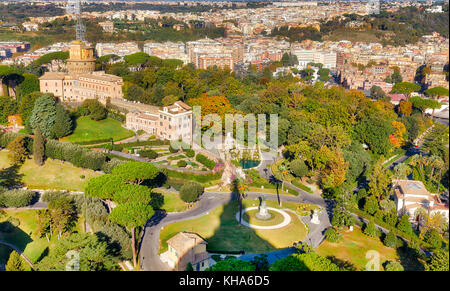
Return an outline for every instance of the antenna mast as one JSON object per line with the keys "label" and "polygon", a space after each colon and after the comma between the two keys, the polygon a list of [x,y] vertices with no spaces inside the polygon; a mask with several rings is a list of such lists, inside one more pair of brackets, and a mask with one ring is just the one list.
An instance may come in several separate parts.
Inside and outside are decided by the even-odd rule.
{"label": "antenna mast", "polygon": [[76,39],[78,40],[85,41],[85,37],[84,35],[86,30],[85,27],[82,22],[81,13],[81,0],[68,0],[67,3],[66,9],[67,13],[75,15],[77,20],[76,29]]}

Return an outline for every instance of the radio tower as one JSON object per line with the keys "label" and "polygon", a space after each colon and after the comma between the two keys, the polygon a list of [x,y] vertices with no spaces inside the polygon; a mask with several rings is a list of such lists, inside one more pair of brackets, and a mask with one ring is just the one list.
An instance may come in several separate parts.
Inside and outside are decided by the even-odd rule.
{"label": "radio tower", "polygon": [[85,27],[82,22],[81,13],[81,0],[68,0],[67,3],[66,9],[67,13],[75,15],[77,20],[76,29],[76,40],[86,41],[84,36],[85,32]]}
{"label": "radio tower", "polygon": [[380,1],[378,0],[368,0],[367,5],[366,3],[367,10],[369,14],[379,14],[380,12]]}

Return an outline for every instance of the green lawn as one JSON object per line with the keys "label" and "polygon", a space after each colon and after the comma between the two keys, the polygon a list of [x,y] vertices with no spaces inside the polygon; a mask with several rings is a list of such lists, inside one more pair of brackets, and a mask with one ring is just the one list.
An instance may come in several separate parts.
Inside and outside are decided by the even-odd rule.
{"label": "green lawn", "polygon": [[130,137],[134,136],[134,132],[126,129],[122,127],[120,122],[109,118],[99,121],[95,121],[91,120],[88,116],[81,116],[76,121],[76,127],[73,133],[70,135],[61,139],[63,141],[68,141],[74,143],[81,142],[85,143],[91,141],[95,142],[101,140],[112,138],[116,141],[122,140]]}
{"label": "green lawn", "polygon": [[187,208],[187,204],[183,201],[180,198],[178,193],[175,193],[167,191],[160,189],[155,189],[151,191],[154,192],[159,193],[164,196],[164,203],[162,207],[162,209],[166,211],[167,212],[181,212],[186,210]]}
{"label": "green lawn", "polygon": [[34,189],[59,189],[66,190],[83,191],[86,183],[92,177],[100,175],[100,173],[90,170],[76,167],[69,163],[51,159],[47,159],[44,165],[40,167],[36,165],[33,159],[29,159],[19,168],[11,167],[8,157],[8,153],[5,149],[0,152],[0,179],[4,179],[12,182],[12,184],[17,183],[22,183],[29,188]]}
{"label": "green lawn", "polygon": [[385,261],[390,260],[398,261],[399,259],[396,249],[387,247],[377,238],[372,238],[364,235],[358,227],[354,227],[354,230],[343,234],[340,240],[336,243],[329,242],[325,240],[316,250],[317,253],[326,257],[331,256],[343,261],[347,262],[354,266],[358,270],[365,270],[369,260],[366,257],[366,253],[371,250],[374,250],[378,252],[380,256],[380,267],[383,268],[382,265]]}
{"label": "green lawn", "polygon": [[[235,216],[239,209],[238,203],[235,201],[226,205],[220,206],[206,215],[192,220],[182,221],[165,226],[161,231],[160,237],[161,241],[161,247],[160,252],[167,251],[167,245],[166,241],[177,233],[183,231],[197,233],[208,241],[208,250],[213,252],[216,251],[228,252],[244,250],[247,253],[252,253],[267,252],[292,246],[294,242],[303,240],[307,234],[307,230],[305,226],[296,215],[290,213],[292,221],[289,225],[281,229],[269,230],[256,230],[238,224]],[[243,203],[247,207],[259,205],[259,201],[246,199]],[[297,205],[294,203],[283,203],[283,208],[289,208],[296,209]],[[267,205],[271,207],[277,207],[276,201],[267,201]]]}
{"label": "green lawn", "polygon": [[[0,219],[0,223],[6,221],[10,216],[19,219],[20,225],[11,232],[7,233],[0,232],[0,240],[6,241],[15,245],[19,248],[23,250],[25,255],[34,263],[38,261],[46,252],[54,246],[57,241],[57,235],[53,236],[48,243],[47,238],[38,238],[34,233],[36,229],[36,210],[5,210],[6,215],[2,216]],[[5,263],[9,257],[11,249],[0,244],[0,262]],[[78,219],[78,223],[75,227],[76,231],[82,232],[82,219]]]}

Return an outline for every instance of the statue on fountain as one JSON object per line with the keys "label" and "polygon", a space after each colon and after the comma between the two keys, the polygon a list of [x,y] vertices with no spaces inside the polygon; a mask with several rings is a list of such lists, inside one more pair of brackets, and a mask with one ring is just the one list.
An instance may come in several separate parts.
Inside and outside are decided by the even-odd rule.
{"label": "statue on fountain", "polygon": [[256,217],[259,219],[266,220],[270,218],[271,216],[272,215],[268,212],[266,204],[266,199],[264,193],[260,198],[261,202],[258,213],[256,213]]}
{"label": "statue on fountain", "polygon": [[319,215],[318,217],[318,212],[317,210],[313,210],[312,219],[311,218],[311,223],[316,224],[320,224]]}

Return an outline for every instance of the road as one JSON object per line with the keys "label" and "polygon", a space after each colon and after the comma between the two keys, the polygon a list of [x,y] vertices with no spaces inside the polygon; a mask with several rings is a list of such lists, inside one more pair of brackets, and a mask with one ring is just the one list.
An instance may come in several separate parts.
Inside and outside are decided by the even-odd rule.
{"label": "road", "polygon": [[[141,270],[154,271],[168,270],[166,264],[161,261],[158,253],[160,245],[160,230],[165,226],[172,223],[184,220],[188,220],[203,216],[221,205],[225,204],[237,199],[237,195],[230,193],[205,192],[197,203],[194,209],[179,213],[166,213],[160,212],[154,215],[146,224],[141,238],[140,253]],[[298,192],[299,196],[282,195],[282,201],[298,203],[306,203],[318,205],[326,210],[319,213],[320,224],[316,225],[311,223],[311,217],[301,217],[302,221],[308,226],[309,232],[304,241],[314,247],[318,246],[324,238],[324,232],[330,226],[329,215],[332,207],[330,201],[326,201],[318,195],[308,193],[288,183],[287,184]],[[263,159],[258,169],[261,176],[269,179],[273,179],[269,164],[273,162],[273,159]],[[263,193],[251,192],[247,194],[246,199],[258,199]],[[265,193],[266,200],[280,200],[279,195]],[[272,253],[271,257],[288,256],[289,250]],[[252,256],[248,255],[245,259]]]}
{"label": "road", "polygon": [[[166,264],[161,261],[158,253],[160,245],[160,230],[165,226],[172,223],[180,221],[194,219],[205,215],[216,208],[233,200],[237,200],[237,195],[230,193],[207,192],[207,190],[196,204],[195,208],[181,213],[168,213],[159,212],[150,219],[145,226],[140,242],[140,254],[141,270],[155,271],[162,270],[168,270]],[[311,194],[289,183],[285,183],[294,189],[299,193],[298,196],[282,195],[282,201],[298,203],[306,203],[318,205],[326,211],[320,211],[319,216],[320,223],[317,225],[311,223],[311,217],[301,217],[302,221],[308,226],[309,232],[304,241],[314,247],[318,246],[324,238],[324,232],[330,225],[329,217],[332,207],[332,203],[323,199],[320,195]],[[269,180],[276,180],[273,176],[270,166],[276,159],[272,154],[262,152],[261,162],[258,168],[259,174]],[[271,259],[278,258],[282,255],[286,257],[290,253],[289,249],[273,252],[269,254]],[[257,199],[264,193],[253,192],[247,193],[246,199]],[[276,194],[265,194],[266,199],[279,201],[280,196]],[[252,258],[251,254],[243,258]]]}

